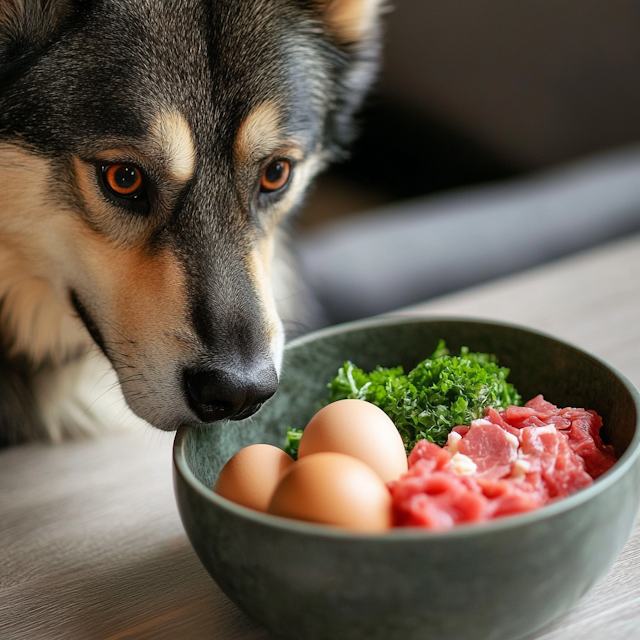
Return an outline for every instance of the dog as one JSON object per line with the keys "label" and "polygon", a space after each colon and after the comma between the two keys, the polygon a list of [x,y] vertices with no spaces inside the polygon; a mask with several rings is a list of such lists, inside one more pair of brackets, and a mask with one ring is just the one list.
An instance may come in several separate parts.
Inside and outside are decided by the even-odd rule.
{"label": "dog", "polygon": [[298,289],[294,268],[287,271],[286,219],[301,203],[314,176],[343,152],[353,136],[353,119],[375,75],[380,47],[381,0],[0,0],[0,446],[39,438],[54,441],[137,420],[165,430],[251,416],[276,390],[283,356],[283,318],[299,318],[291,303]]}

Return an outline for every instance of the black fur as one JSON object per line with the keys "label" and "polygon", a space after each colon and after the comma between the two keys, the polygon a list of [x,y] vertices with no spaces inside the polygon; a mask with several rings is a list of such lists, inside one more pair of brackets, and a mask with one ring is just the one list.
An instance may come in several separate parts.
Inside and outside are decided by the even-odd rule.
{"label": "black fur", "polygon": [[42,439],[47,435],[39,413],[33,387],[33,377],[35,373],[41,372],[47,365],[42,366],[36,371],[30,363],[23,357],[9,357],[4,347],[0,352],[0,448],[11,445],[31,440]]}
{"label": "black fur", "polygon": [[35,47],[26,39],[5,45],[0,65],[0,130],[4,139],[19,137],[42,152],[57,156],[71,152],[88,155],[106,139],[141,137],[149,125],[150,108],[166,103],[179,107],[194,128],[210,159],[227,164],[237,126],[257,102],[280,95],[289,106],[288,131],[304,134],[310,145],[322,140],[323,147],[338,150],[351,139],[351,117],[359,105],[376,65],[377,47],[373,42],[340,47],[327,31],[317,7],[311,2],[288,0],[221,1],[177,0],[140,2],[117,0],[70,1],[66,14],[46,41]]}
{"label": "black fur", "polygon": [[[187,274],[192,325],[203,345],[200,360],[191,365],[204,367],[239,358],[243,362],[266,354],[267,340],[253,286],[241,267],[242,258],[251,250],[251,238],[260,233],[262,216],[268,215],[269,203],[259,198],[254,187],[260,166],[249,176],[234,164],[233,145],[239,126],[254,107],[269,99],[284,103],[286,133],[303,141],[306,152],[321,148],[329,158],[340,154],[353,136],[352,119],[373,76],[378,53],[378,35],[374,32],[363,42],[342,45],[325,23],[320,4],[306,0],[24,0],[31,7],[28,18],[18,21],[5,11],[4,23],[0,18],[0,141],[21,145],[57,164],[61,176],[69,175],[72,155],[91,163],[110,140],[117,146],[145,136],[156,113],[163,108],[178,110],[188,121],[197,145],[198,160],[193,179],[180,193],[153,196],[150,207],[147,252],[169,247],[179,258]],[[100,318],[92,314],[89,292],[76,292],[76,310],[107,355],[111,357],[108,341],[101,339]],[[63,200],[104,234],[112,231],[89,219],[72,187],[53,186],[52,197]],[[8,387],[23,399],[28,397],[28,377],[14,370],[0,378],[0,397]],[[134,213],[113,222],[124,230],[116,239],[124,242]],[[11,421],[0,413],[0,442],[17,438],[6,433]],[[0,0],[0,9],[13,0]]]}

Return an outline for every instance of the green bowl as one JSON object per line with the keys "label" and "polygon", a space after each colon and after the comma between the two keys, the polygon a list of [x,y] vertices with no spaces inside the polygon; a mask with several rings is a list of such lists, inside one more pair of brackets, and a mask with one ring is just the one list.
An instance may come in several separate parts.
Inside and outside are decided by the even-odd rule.
{"label": "green bowl", "polygon": [[[639,500],[640,479],[638,414],[640,397],[629,381],[605,362],[557,339],[518,327],[488,322],[430,318],[422,319],[364,321],[324,330],[289,343],[278,392],[253,419],[204,428],[180,428],[174,444],[174,477],[177,500],[184,526],[200,560],[223,591],[245,612],[280,637],[310,640],[514,640],[525,637],[566,611],[608,570],[630,535]],[[211,491],[221,467],[240,447],[261,442],[282,445],[287,426],[303,427],[327,394],[326,385],[346,358],[366,369],[402,364],[407,370],[432,353],[441,337],[452,350],[467,345],[471,350],[496,353],[501,364],[511,368],[510,379],[526,400],[540,393],[556,405],[592,408],[604,418],[603,439],[614,446],[619,461],[612,469],[587,488],[537,511],[496,520],[488,524],[462,526],[444,534],[415,529],[398,529],[382,535],[357,535],[335,528],[273,517],[233,504]]]}

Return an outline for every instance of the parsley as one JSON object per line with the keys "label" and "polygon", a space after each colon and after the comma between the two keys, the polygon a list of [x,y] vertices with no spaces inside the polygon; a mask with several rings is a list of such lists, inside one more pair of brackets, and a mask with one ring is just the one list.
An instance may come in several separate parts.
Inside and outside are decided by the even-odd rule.
{"label": "parsley", "polygon": [[298,454],[299,445],[300,441],[303,431],[302,429],[295,429],[291,427],[288,427],[287,430],[285,442],[283,448],[284,452],[288,454],[295,460],[297,460]]}
{"label": "parsley", "polygon": [[407,454],[421,438],[440,445],[445,445],[449,433],[454,426],[466,424],[483,416],[488,407],[501,408],[520,404],[521,398],[513,386],[506,381],[510,369],[498,366],[495,355],[480,353],[470,353],[467,347],[462,348],[459,356],[451,356],[442,339],[432,357],[423,361],[407,374],[399,367],[387,369],[379,366],[368,374],[348,361],[340,368],[337,376],[329,385],[331,402],[347,398],[360,399],[371,402],[385,411],[395,424],[403,439]]}

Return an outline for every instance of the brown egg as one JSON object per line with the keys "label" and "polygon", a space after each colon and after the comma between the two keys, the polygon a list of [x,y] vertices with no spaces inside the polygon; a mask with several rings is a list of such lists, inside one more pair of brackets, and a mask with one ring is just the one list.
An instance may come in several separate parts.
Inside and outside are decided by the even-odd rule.
{"label": "brown egg", "polygon": [[290,456],[280,449],[274,446],[266,444],[254,444],[246,447],[237,452],[225,465],[221,471],[215,484],[214,491],[220,495],[241,505],[260,511],[266,511],[273,494],[282,474],[294,461]]}
{"label": "brown egg", "polygon": [[282,476],[268,509],[269,513],[284,517],[344,527],[357,532],[372,533],[386,531],[391,525],[391,499],[389,491],[378,475],[368,466],[359,460],[341,453],[325,452],[307,456],[296,462]]}
{"label": "brown egg", "polygon": [[299,459],[320,452],[335,452],[347,454],[364,462],[377,472],[384,482],[396,480],[407,471],[407,457],[402,439],[392,420],[380,408],[366,401],[350,399],[345,399],[327,405],[314,415],[305,429],[300,441],[298,455]]}

